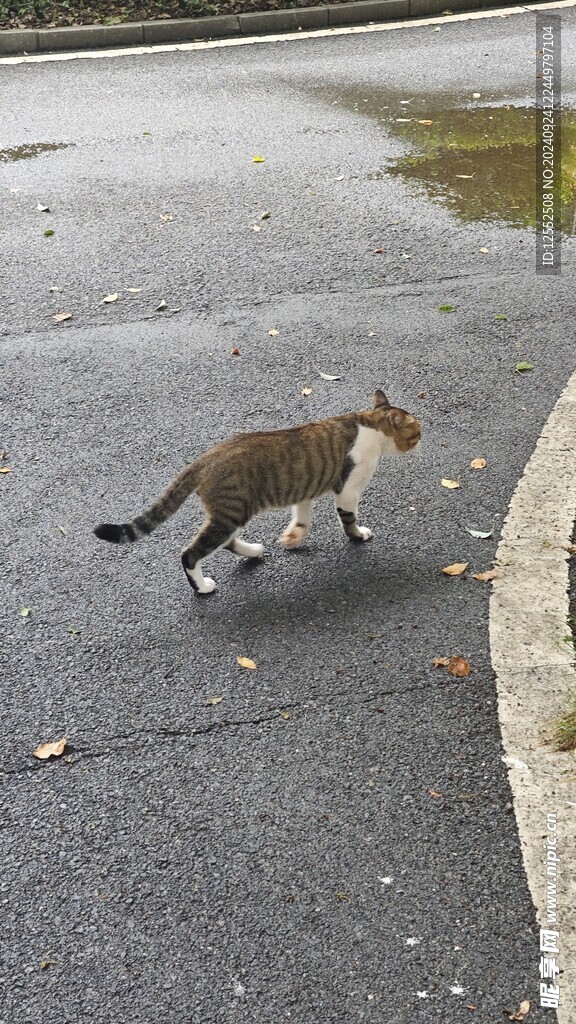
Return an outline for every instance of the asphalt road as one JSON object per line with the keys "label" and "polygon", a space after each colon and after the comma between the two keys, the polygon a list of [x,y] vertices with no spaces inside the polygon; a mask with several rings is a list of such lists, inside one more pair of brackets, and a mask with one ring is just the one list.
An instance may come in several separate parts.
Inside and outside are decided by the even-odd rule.
{"label": "asphalt road", "polygon": [[[440,567],[459,560],[487,570],[510,496],[560,390],[574,367],[574,240],[565,240],[561,277],[536,278],[531,230],[461,219],[420,188],[381,171],[411,148],[383,119],[361,112],[366,98],[400,116],[408,98],[424,120],[428,103],[465,107],[477,91],[485,102],[533,103],[534,17],[510,19],[207,51],[3,67],[3,152],[38,143],[67,143],[66,147],[0,163],[3,214],[0,259],[6,278],[1,315],[2,442],[11,472],[1,476],[4,599],[1,820],[2,1024],[164,1024],[426,1022],[493,1024],[539,992],[537,927],[525,880],[500,740],[488,643],[488,584],[443,576]],[[366,406],[376,384],[422,420],[423,442],[414,455],[382,465],[364,498],[362,521],[376,533],[370,545],[352,547],[339,535],[329,500],[319,504],[310,541],[298,552],[283,552],[274,542],[287,517],[277,513],[253,522],[245,538],[265,540],[269,555],[255,566],[221,552],[209,562],[220,589],[204,601],[193,596],[180,567],[179,551],[200,520],[194,500],[147,542],[117,550],[93,538],[93,525],[138,514],[188,460],[234,431],[287,425]],[[38,742],[69,737],[69,758],[41,765],[31,755]],[[474,671],[462,680],[432,666],[434,656],[467,657]],[[576,18],[564,12],[564,53],[575,52]],[[574,66],[565,56],[565,102],[575,98]],[[495,528],[494,540],[474,540],[465,529]],[[238,667],[237,654],[255,659],[256,672]],[[460,491],[442,488],[441,477],[459,478]],[[468,468],[477,455],[489,462],[481,473]],[[529,374],[514,373],[520,359],[535,364]],[[530,1022],[554,1019],[534,1006]],[[65,310],[74,316],[56,325],[51,315]],[[342,379],[324,382],[317,368]]]}

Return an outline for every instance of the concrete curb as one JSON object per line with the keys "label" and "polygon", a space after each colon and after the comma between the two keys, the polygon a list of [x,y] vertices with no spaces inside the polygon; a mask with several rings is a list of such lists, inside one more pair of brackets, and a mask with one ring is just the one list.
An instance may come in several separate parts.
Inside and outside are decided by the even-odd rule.
{"label": "concrete curb", "polygon": [[[287,32],[389,21],[440,14],[447,9],[451,12],[470,10],[502,9],[503,5],[492,0],[353,0],[353,2],[296,9],[185,19],[151,21],[136,23],[22,30],[16,29],[0,30],[0,55],[41,53],[149,45],[208,39],[222,39],[237,36]],[[517,7],[512,2],[503,6]]]}
{"label": "concrete curb", "polygon": [[[571,543],[576,504],[576,372],[555,406],[513,496],[497,553],[497,565],[502,567],[502,578],[495,580],[490,605],[490,638],[492,661],[497,677],[500,726],[528,882],[541,927],[559,932],[557,961],[562,973],[559,978],[542,981],[560,985],[559,1024],[572,1024],[576,1018],[576,759],[574,753],[556,753],[548,742],[552,721],[567,710],[570,696],[576,691],[573,648],[563,640],[569,632],[567,620],[569,610],[567,546]],[[557,923],[547,916],[547,836],[552,836],[560,860],[557,878]],[[546,815],[554,815],[558,825],[550,832]]]}

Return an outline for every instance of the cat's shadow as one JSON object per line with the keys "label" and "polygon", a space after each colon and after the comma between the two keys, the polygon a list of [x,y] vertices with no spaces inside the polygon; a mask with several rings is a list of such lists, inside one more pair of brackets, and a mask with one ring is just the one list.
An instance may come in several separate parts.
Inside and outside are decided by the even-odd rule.
{"label": "cat's shadow", "polygon": [[216,592],[206,598],[195,598],[191,611],[192,617],[199,607],[205,620],[220,630],[233,623],[237,626],[257,623],[260,628],[283,617],[293,625],[329,614],[333,624],[350,616],[350,606],[369,607],[371,616],[386,615],[392,601],[397,609],[404,604],[413,611],[416,596],[421,596],[428,576],[432,579],[433,569],[424,552],[388,550],[376,560],[368,548],[346,548],[337,560],[323,558],[319,546],[312,542],[295,549],[259,559],[242,559],[227,573],[220,573],[217,579],[219,586]]}

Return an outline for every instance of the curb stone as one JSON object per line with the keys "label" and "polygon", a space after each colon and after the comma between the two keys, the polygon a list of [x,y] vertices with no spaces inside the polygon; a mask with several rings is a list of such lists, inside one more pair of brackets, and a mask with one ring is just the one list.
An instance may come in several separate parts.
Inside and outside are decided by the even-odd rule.
{"label": "curb stone", "polygon": [[[572,1024],[576,1019],[576,764],[575,752],[556,752],[550,742],[552,721],[566,711],[576,688],[573,647],[565,645],[569,610],[567,549],[573,537],[576,502],[576,477],[574,473],[574,450],[576,438],[576,376],[574,372],[552,412],[512,497],[496,555],[496,565],[502,568],[502,576],[494,581],[490,605],[490,633],[491,661],[497,677],[499,719],[524,864],[540,928],[559,931],[557,958],[561,973],[555,984],[560,986],[559,1024]],[[547,836],[553,834],[560,860],[557,876],[557,921],[552,924],[547,911]],[[558,822],[549,833],[548,815]],[[533,969],[538,972],[538,954]]]}
{"label": "curb stone", "polygon": [[500,9],[504,6],[516,7],[515,3],[498,3],[493,0],[353,0],[353,2],[304,8],[207,17],[138,22],[115,25],[92,25],[57,28],[25,29],[0,29],[0,55],[45,53],[62,51],[136,46],[246,35],[251,35],[389,21],[466,10]]}

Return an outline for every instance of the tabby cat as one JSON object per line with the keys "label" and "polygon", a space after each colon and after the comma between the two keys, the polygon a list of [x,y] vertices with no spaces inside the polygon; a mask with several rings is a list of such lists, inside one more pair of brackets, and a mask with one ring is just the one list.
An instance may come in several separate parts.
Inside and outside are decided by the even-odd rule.
{"label": "tabby cat", "polygon": [[374,394],[372,410],[346,414],[287,429],[237,435],[213,447],[183,469],[154,504],[131,522],[123,525],[101,524],[93,531],[98,538],[114,543],[129,543],[149,534],[176,512],[191,493],[196,491],[205,507],[206,519],[200,531],[182,553],[182,564],[191,585],[198,594],[207,594],[215,590],[215,581],[202,575],[202,559],[222,547],[238,555],[256,559],[264,554],[263,545],[247,543],[239,538],[238,533],[254,515],[268,509],[292,505],[292,519],[279,539],[285,548],[296,547],[310,531],[313,500],[328,492],[333,493],[341,526],[350,541],[366,541],[373,535],[369,529],[358,525],[356,518],[360,496],[373,475],[380,456],[403,454],[415,447],[420,438],[420,424],[411,414],[390,405],[384,393],[378,389]]}

